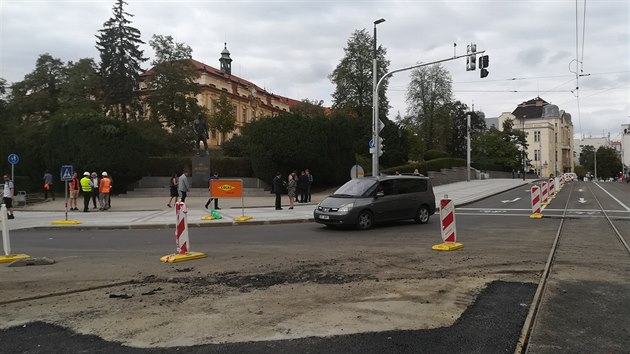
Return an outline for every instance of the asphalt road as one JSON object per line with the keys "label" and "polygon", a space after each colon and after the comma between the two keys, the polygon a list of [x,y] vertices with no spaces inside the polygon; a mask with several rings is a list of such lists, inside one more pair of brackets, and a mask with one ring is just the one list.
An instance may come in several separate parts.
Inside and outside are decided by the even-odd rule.
{"label": "asphalt road", "polygon": [[[410,222],[398,222],[380,226],[368,231],[334,230],[312,223],[194,228],[190,228],[192,250],[208,253],[209,258],[174,266],[159,264],[159,258],[174,251],[174,230],[66,231],[17,231],[12,233],[12,247],[27,250],[30,255],[53,257],[58,263],[53,266],[24,268],[19,270],[0,269],[0,277],[6,280],[0,298],[0,317],[6,318],[9,307],[28,304],[27,298],[41,296],[65,296],[56,294],[152,276],[171,276],[173,268],[194,267],[197,274],[212,274],[218,271],[252,273],[258,266],[290,268],[296,264],[337,263],[343,273],[359,269],[362,275],[382,279],[395,275],[406,279],[433,278],[455,279],[462,275],[494,279],[484,290],[474,295],[466,311],[450,327],[416,330],[396,330],[272,341],[211,344],[201,346],[139,349],[104,341],[97,337],[77,335],[67,329],[48,324],[36,323],[0,331],[0,341],[6,351],[38,353],[71,352],[200,352],[241,353],[245,352],[380,353],[493,353],[513,351],[559,223],[555,216],[533,221],[530,217],[528,187],[519,188],[457,209],[458,240],[466,245],[462,250],[444,253],[431,250],[431,245],[441,242],[437,215],[425,226]],[[588,226],[592,224],[591,201],[585,196],[586,203],[580,203],[578,194],[571,212]],[[621,228],[629,231],[629,213],[608,200],[605,207],[614,211]],[[621,200],[629,200],[628,187],[600,184]],[[554,215],[569,193],[561,193],[543,213]],[[630,328],[627,317],[616,319],[610,326]],[[594,237],[600,233],[596,226],[581,231]],[[566,289],[580,289],[580,283],[573,282]],[[627,285],[627,271],[620,289]],[[592,192],[607,195],[599,187]],[[601,281],[590,289],[601,289]],[[578,296],[572,306],[579,306]]]}

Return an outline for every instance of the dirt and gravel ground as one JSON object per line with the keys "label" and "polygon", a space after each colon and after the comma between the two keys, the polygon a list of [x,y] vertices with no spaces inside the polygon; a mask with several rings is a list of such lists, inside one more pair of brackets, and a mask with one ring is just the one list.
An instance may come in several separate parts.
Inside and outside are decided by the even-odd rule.
{"label": "dirt and gravel ground", "polygon": [[[151,245],[133,257],[121,256],[118,249],[84,251],[81,255],[62,257],[54,266],[3,269],[3,295],[0,301],[0,327],[7,328],[37,320],[57,324],[82,334],[90,334],[131,347],[165,347],[303,338],[399,330],[433,329],[452,326],[489,283],[497,280],[521,283],[537,284],[551,240],[543,234],[526,239],[506,240],[505,232],[467,231],[471,235],[462,250],[444,253],[430,250],[438,224],[434,223],[424,228],[409,224],[378,228],[367,233],[335,231],[322,242],[317,237],[328,231],[317,225],[307,224],[248,227],[248,231],[279,228],[308,234],[291,244],[258,242],[215,246],[211,258],[172,265],[158,265]],[[553,230],[555,222],[551,221],[543,229]],[[198,247],[205,248],[198,237]]]}

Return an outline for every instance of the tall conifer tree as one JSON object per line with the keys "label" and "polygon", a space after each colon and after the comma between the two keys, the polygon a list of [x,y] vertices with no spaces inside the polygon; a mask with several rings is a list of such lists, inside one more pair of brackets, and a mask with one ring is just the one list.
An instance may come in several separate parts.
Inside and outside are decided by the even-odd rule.
{"label": "tall conifer tree", "polygon": [[144,43],[140,38],[140,30],[130,26],[131,22],[128,18],[133,16],[124,10],[124,5],[128,4],[123,0],[116,0],[113,10],[113,16],[105,22],[97,37],[96,47],[99,51],[101,60],[100,67],[100,73],[103,79],[104,101],[109,114],[123,120],[129,120],[137,117],[137,101],[134,95],[137,85],[139,75],[142,70],[140,64],[148,59],[143,56],[143,51],[139,49],[139,45]]}

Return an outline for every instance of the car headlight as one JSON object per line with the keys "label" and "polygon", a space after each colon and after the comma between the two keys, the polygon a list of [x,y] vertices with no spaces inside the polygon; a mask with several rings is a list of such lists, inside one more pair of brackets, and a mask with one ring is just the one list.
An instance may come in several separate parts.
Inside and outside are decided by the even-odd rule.
{"label": "car headlight", "polygon": [[338,209],[338,212],[345,213],[349,212],[353,207],[355,205],[352,203],[350,203],[343,206]]}

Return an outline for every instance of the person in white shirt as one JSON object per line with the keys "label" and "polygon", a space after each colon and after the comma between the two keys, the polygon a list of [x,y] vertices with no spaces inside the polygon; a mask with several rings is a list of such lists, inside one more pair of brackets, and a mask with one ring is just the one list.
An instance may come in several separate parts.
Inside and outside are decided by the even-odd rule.
{"label": "person in white shirt", "polygon": [[190,186],[187,178],[189,174],[189,170],[185,169],[180,177],[179,176],[178,183],[178,189],[180,196],[180,201],[185,204],[185,198],[186,200],[187,193],[190,189]]}
{"label": "person in white shirt", "polygon": [[13,207],[12,203],[14,194],[14,186],[13,181],[10,180],[8,175],[5,174],[3,177],[4,178],[3,195],[3,203],[5,204],[8,211],[8,219],[15,219],[13,212]]}

